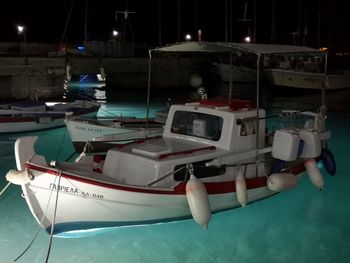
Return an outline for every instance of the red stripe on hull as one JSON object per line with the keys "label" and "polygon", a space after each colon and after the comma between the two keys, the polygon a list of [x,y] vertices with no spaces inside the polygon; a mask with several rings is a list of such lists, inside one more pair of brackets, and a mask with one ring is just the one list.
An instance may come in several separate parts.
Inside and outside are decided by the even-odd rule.
{"label": "red stripe on hull", "polygon": [[[86,178],[83,178],[76,175],[64,173],[64,171],[60,174],[64,178],[102,187],[126,191],[143,193],[156,194],[182,195],[186,194],[186,182],[182,182],[177,185],[173,190],[163,190],[139,187],[130,187],[118,184],[108,183]],[[204,182],[207,191],[209,195],[214,194],[222,194],[236,192],[234,180],[230,181],[222,182]],[[246,183],[247,189],[254,189],[267,186],[267,177],[263,176],[253,178],[247,178]],[[33,170],[51,174],[51,175],[58,176],[57,170],[38,166],[30,163],[26,163],[26,167]],[[296,175],[306,170],[302,163],[291,168],[288,172]]]}

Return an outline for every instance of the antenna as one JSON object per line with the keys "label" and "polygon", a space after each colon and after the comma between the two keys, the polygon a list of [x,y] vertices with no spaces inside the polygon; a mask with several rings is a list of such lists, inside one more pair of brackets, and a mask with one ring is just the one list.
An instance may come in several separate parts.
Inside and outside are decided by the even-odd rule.
{"label": "antenna", "polygon": [[137,12],[133,11],[128,11],[127,9],[123,11],[120,11],[116,10],[115,19],[118,23],[118,14],[124,14],[124,19],[127,20],[129,15],[130,14],[134,14]]}
{"label": "antenna", "polygon": [[116,22],[118,22],[118,14],[123,14],[124,16],[124,20],[121,22],[123,23],[122,26],[123,27],[122,34],[122,40],[126,41],[126,27],[128,23],[129,27],[132,37],[132,39],[135,43],[135,38],[133,30],[129,16],[129,14],[136,14],[136,12],[134,11],[129,11],[128,8],[128,0],[126,3],[126,8],[124,11],[116,10],[115,17]]}

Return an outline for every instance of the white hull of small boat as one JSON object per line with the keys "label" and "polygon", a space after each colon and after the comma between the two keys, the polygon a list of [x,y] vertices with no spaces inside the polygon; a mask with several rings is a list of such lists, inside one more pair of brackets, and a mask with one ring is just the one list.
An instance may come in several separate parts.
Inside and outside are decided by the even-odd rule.
{"label": "white hull of small boat", "polygon": [[92,102],[74,102],[60,105],[53,106],[58,110],[42,111],[29,111],[24,109],[20,110],[1,110],[0,121],[0,133],[23,132],[33,131],[56,128],[64,126],[66,124],[64,122],[65,118],[73,116],[90,117],[95,117],[100,106],[99,104]]}
{"label": "white hull of small boat", "polygon": [[[264,71],[268,79],[272,85],[290,87],[294,88],[313,89],[319,90],[322,89],[324,81],[324,74],[320,73],[305,72],[289,70],[281,69],[265,69]],[[345,73],[343,74],[331,74],[327,75],[326,82],[326,89],[339,89],[346,88],[350,87],[350,73]]]}

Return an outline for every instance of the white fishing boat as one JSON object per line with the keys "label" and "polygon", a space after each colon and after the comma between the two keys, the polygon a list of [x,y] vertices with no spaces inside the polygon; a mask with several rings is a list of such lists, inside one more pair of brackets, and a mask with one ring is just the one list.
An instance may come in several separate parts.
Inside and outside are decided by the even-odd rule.
{"label": "white fishing boat", "polygon": [[[272,51],[266,56],[264,68],[264,74],[271,85],[294,88],[317,90],[321,90],[324,86],[328,90],[336,90],[350,87],[350,70],[329,70],[327,63],[327,56],[320,54],[320,50],[307,47],[297,46],[284,46],[284,51],[281,53]],[[275,51],[274,45],[270,46]],[[263,45],[257,45],[258,47]]]}
{"label": "white fishing boat", "polygon": [[[24,197],[37,223],[52,235],[70,231],[119,226],[140,225],[180,220],[193,217],[196,222],[206,228],[210,221],[212,213],[235,208],[270,196],[296,186],[303,171],[307,170],[311,180],[318,189],[323,189],[323,178],[316,163],[321,157],[331,173],[335,173],[335,162],[324,141],[329,138],[329,132],[325,131],[325,112],[323,106],[318,113],[291,111],[283,111],[284,123],[289,115],[292,125],[266,133],[266,120],[265,111],[259,107],[259,101],[255,104],[251,102],[232,99],[208,100],[203,93],[201,101],[171,106],[162,136],[119,145],[107,151],[106,155],[82,155],[73,163],[60,163],[50,162],[34,151],[34,144],[37,138],[32,136],[19,138],[15,144],[15,151],[17,170],[11,170],[6,176],[8,181],[21,185]],[[230,52],[240,47],[225,44],[192,42],[173,45],[150,51],[151,57],[158,52]],[[299,129],[295,124],[295,117],[300,114],[308,118]]]}
{"label": "white fishing boat", "polygon": [[73,102],[59,103],[29,102],[19,102],[3,105],[0,108],[0,133],[23,132],[33,131],[60,127],[65,125],[63,120],[68,117],[80,116],[89,117],[95,117],[100,107],[100,104],[90,101],[85,101],[77,100]]}

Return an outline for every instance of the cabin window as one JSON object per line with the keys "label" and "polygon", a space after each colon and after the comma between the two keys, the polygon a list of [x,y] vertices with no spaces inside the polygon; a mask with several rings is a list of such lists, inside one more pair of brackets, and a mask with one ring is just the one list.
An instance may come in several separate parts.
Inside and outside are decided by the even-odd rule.
{"label": "cabin window", "polygon": [[210,140],[217,141],[220,139],[222,130],[223,120],[221,117],[203,113],[183,111],[176,111],[173,120],[171,128],[171,132],[177,134],[181,134],[196,137],[202,138]]}
{"label": "cabin window", "polygon": [[[206,167],[204,164],[212,160],[206,160],[204,161],[203,161],[192,163],[193,167],[193,171],[196,178],[204,178],[217,176],[225,174],[226,170],[226,166],[218,166],[220,167],[212,166]],[[186,168],[186,164],[183,164],[175,166],[174,173],[174,180],[177,181],[184,181],[189,180],[190,175],[187,170]]]}
{"label": "cabin window", "polygon": [[249,135],[256,134],[257,126],[257,118],[255,117],[251,117],[249,118],[241,119],[241,123],[240,136],[245,136]]}

